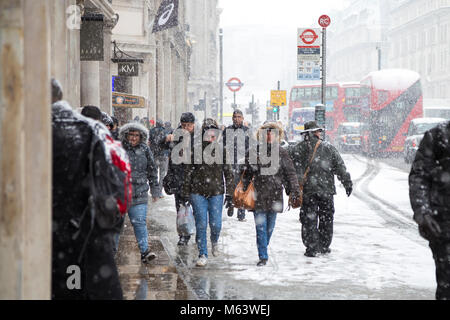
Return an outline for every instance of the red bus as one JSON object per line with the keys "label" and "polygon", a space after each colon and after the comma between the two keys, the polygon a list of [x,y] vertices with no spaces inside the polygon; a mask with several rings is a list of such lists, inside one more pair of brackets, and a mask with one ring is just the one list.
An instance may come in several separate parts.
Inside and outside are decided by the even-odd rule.
{"label": "red bus", "polygon": [[423,97],[420,80],[420,75],[416,72],[404,69],[388,69],[373,72],[366,76],[361,82],[361,121],[364,122],[362,136],[363,134],[362,151],[371,156],[378,154],[403,152],[404,144],[408,128],[412,119],[422,117],[423,115]]}
{"label": "red bus", "polygon": [[340,84],[342,89],[344,93],[343,107],[343,111],[345,122],[360,122],[361,114],[361,84],[358,82],[348,82]]}
{"label": "red bus", "polygon": [[[336,84],[327,84],[326,91],[326,129],[327,139],[332,143],[334,142],[338,127],[340,123],[344,122],[343,108],[344,92],[339,84],[335,83]],[[293,109],[301,108],[314,107],[318,104],[321,104],[322,91],[321,84],[311,84],[294,86],[291,90],[289,104],[289,128],[293,127],[292,118]]]}

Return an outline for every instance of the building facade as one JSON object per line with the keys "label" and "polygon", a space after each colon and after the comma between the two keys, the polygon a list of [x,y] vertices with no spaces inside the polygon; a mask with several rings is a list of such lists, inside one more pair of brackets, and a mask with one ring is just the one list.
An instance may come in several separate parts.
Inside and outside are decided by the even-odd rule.
{"label": "building facade", "polygon": [[425,102],[430,100],[443,99],[448,100],[448,106],[450,106],[450,74],[450,0],[409,0],[400,2],[391,10],[391,24],[389,34],[389,40],[392,45],[389,54],[389,67],[412,69],[421,75],[421,81],[423,89]]}

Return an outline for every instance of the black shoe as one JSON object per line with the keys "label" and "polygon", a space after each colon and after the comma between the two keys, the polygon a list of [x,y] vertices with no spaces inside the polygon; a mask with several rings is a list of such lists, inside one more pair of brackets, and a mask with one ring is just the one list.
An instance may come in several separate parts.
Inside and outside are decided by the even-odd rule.
{"label": "black shoe", "polygon": [[329,248],[322,248],[320,251],[321,254],[327,254],[331,253],[331,249]]}
{"label": "black shoe", "polygon": [[148,250],[141,254],[141,262],[143,263],[147,263],[156,258],[156,254],[150,251],[150,249],[146,249]]}
{"label": "black shoe", "polygon": [[234,213],[234,209],[235,208],[232,207],[228,208],[228,209],[227,213],[229,217],[232,217]]}
{"label": "black shoe", "polygon": [[260,259],[260,260],[257,264],[258,267],[263,266],[265,266],[267,262],[267,259]]}
{"label": "black shoe", "polygon": [[181,235],[177,245],[179,246],[183,246],[188,245],[188,243],[190,239],[190,237],[182,236]]}
{"label": "black shoe", "polygon": [[317,252],[315,250],[307,249],[304,254],[305,256],[310,257],[315,257],[317,256]]}
{"label": "black shoe", "polygon": [[245,211],[238,210],[238,214],[237,216],[239,221],[244,222],[242,221],[246,221],[245,216]]}

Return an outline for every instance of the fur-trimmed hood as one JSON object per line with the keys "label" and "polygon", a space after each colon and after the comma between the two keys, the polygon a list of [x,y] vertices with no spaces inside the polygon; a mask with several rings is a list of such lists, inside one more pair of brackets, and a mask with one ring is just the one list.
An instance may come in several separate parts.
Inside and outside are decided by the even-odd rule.
{"label": "fur-trimmed hood", "polygon": [[135,122],[134,122],[123,125],[120,129],[119,132],[119,139],[122,143],[127,141],[127,134],[131,131],[139,131],[141,135],[141,143],[145,143],[146,145],[149,135],[148,129],[143,125],[139,123]]}

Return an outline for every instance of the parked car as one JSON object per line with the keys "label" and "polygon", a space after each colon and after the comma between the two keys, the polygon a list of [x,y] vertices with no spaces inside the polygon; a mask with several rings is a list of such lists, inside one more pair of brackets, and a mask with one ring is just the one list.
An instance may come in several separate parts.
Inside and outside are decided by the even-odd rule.
{"label": "parked car", "polygon": [[358,151],[361,149],[362,135],[361,133],[362,123],[358,122],[345,122],[340,124],[338,128],[337,135],[336,143],[340,151],[344,151],[351,150]]}
{"label": "parked car", "polygon": [[416,152],[423,137],[425,132],[436,126],[441,123],[447,120],[443,118],[416,118],[411,121],[409,127],[406,137],[404,147],[404,159],[406,163],[410,163],[414,160]]}

